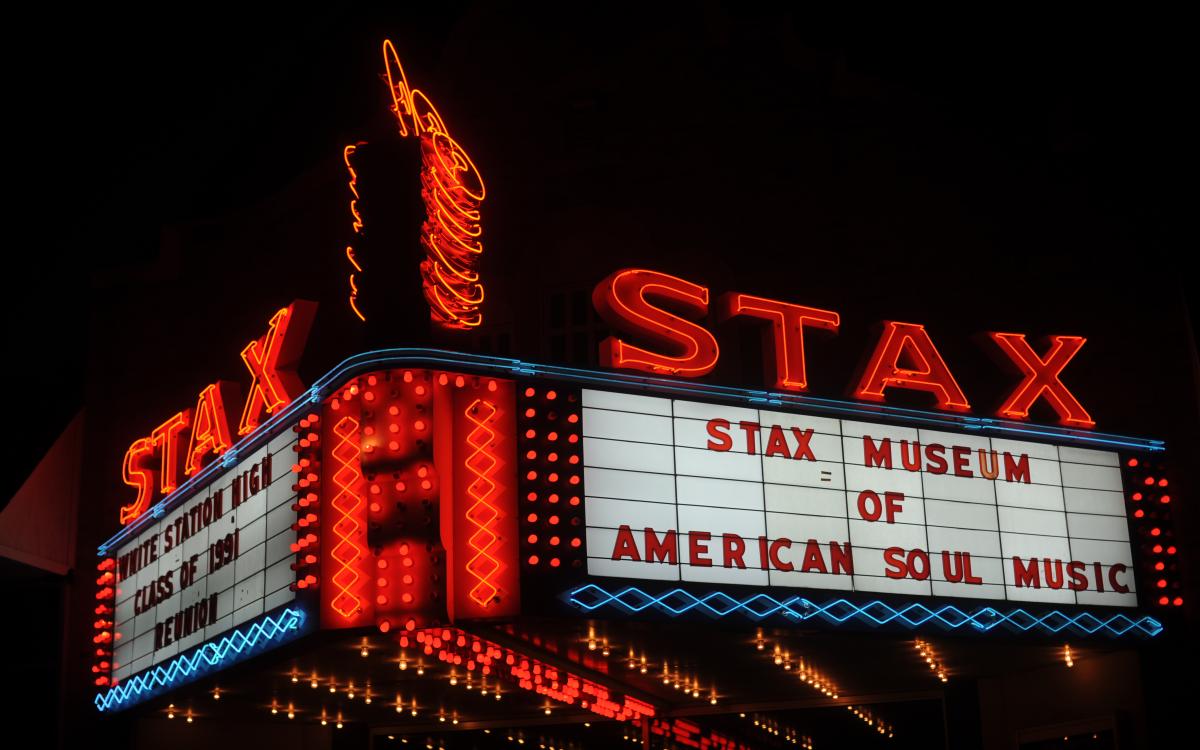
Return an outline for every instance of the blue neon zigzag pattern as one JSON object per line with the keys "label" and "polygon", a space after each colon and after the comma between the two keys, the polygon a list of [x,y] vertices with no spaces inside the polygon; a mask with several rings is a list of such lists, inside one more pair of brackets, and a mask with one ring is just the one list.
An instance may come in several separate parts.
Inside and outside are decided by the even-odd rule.
{"label": "blue neon zigzag pattern", "polygon": [[299,630],[306,614],[302,610],[287,608],[274,617],[268,615],[244,630],[236,630],[215,641],[206,643],[190,655],[177,656],[167,664],[158,666],[95,696],[97,710],[104,711],[127,702],[144,697],[159,687],[164,687],[185,680],[210,667],[224,667],[246,656],[257,646],[281,640],[291,632]]}
{"label": "blue neon zigzag pattern", "polygon": [[1056,610],[1040,615],[1018,608],[1003,612],[990,606],[981,606],[968,612],[952,605],[942,605],[932,609],[916,601],[898,608],[877,600],[861,605],[840,598],[821,605],[799,595],[780,600],[762,593],[740,599],[718,590],[699,596],[678,588],[656,595],[632,586],[613,593],[594,583],[567,592],[565,599],[580,609],[589,612],[608,606],[619,607],[635,614],[651,608],[676,617],[692,610],[717,617],[739,614],[757,620],[778,614],[798,622],[819,617],[838,626],[853,619],[872,625],[900,624],[913,628],[930,623],[953,629],[969,626],[981,632],[987,632],[1001,626],[1023,632],[1038,629],[1051,633],[1058,633],[1070,628],[1089,635],[1099,633],[1118,636],[1129,634],[1155,636],[1163,631],[1162,624],[1148,615],[1135,620],[1121,613],[1104,618],[1089,613],[1067,614]]}

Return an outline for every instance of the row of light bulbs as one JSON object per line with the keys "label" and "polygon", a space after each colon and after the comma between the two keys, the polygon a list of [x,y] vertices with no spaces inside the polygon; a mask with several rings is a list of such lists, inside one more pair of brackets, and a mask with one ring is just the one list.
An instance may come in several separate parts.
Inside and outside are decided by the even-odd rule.
{"label": "row of light bulbs", "polygon": [[[786,649],[779,643],[772,643],[772,656],[774,664],[781,667],[784,671],[796,673],[804,683],[826,696],[835,700],[839,698],[837,687],[830,679],[820,673],[802,657],[793,657],[790,650]],[[768,644],[764,637],[762,629],[758,629],[755,640],[755,649],[766,653]]]}
{"label": "row of light bulbs", "polygon": [[[485,696],[491,694],[497,702],[502,699],[502,689],[498,680],[489,686],[484,675],[480,675],[477,683],[473,678],[470,670],[463,670],[463,679],[460,680],[456,668],[452,666],[449,671],[448,678],[449,685],[454,686],[463,685],[466,691],[470,692],[478,688],[480,695]],[[550,710],[544,712],[549,714]]]}
{"label": "row of light bulbs", "polygon": [[[706,691],[702,689],[700,678],[695,675],[684,674],[677,663],[673,669],[669,659],[663,659],[661,666],[660,679],[664,685],[671,686],[689,696],[699,699],[707,693],[708,702],[712,705],[718,704],[718,692],[715,685]],[[639,652],[630,644],[625,662],[628,669],[647,676],[653,665],[644,649]],[[612,655],[612,648],[607,636],[598,636],[594,625],[589,624],[586,642],[589,651],[599,651],[604,658]]]}
{"label": "row of light bulbs", "polygon": [[940,681],[944,683],[948,682],[947,671],[943,663],[939,658],[933,646],[927,641],[920,639],[916,639],[914,645],[920,656]]}
{"label": "row of light bulbs", "polygon": [[[755,727],[782,740],[796,745],[804,750],[813,750],[812,737],[800,734],[796,729],[781,724],[773,719],[754,714],[750,719]],[[746,713],[739,713],[740,718],[748,718]]]}
{"label": "row of light bulbs", "polygon": [[863,707],[851,705],[847,707],[854,715],[881,735],[890,738],[894,738],[894,728],[882,720],[874,717],[868,709]]}

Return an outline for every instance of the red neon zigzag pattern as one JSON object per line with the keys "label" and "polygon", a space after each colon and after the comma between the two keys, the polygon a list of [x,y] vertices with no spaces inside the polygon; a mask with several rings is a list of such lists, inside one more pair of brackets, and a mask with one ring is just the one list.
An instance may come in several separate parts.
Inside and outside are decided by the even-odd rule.
{"label": "red neon zigzag pattern", "polygon": [[501,563],[489,552],[500,540],[490,527],[500,514],[489,500],[497,485],[488,477],[499,461],[487,450],[496,434],[487,424],[498,410],[491,402],[477,398],[466,411],[465,417],[476,426],[466,437],[466,443],[474,449],[463,463],[476,478],[467,486],[467,492],[474,501],[465,514],[467,519],[476,528],[467,541],[475,553],[467,562],[466,569],[478,582],[471,589],[468,595],[477,603],[485,607],[491,602],[499,590],[491,579],[493,574],[500,569]]}
{"label": "red neon zigzag pattern", "polygon": [[331,578],[338,592],[332,599],[331,607],[347,619],[358,612],[362,600],[352,591],[360,576],[353,564],[364,555],[364,551],[354,539],[361,526],[354,515],[365,499],[356,491],[356,485],[363,480],[359,465],[360,448],[358,442],[359,422],[351,417],[344,417],[332,429],[338,441],[330,453],[339,466],[332,476],[337,488],[337,492],[330,506],[340,514],[332,529],[338,541],[331,551],[331,557],[341,565]]}

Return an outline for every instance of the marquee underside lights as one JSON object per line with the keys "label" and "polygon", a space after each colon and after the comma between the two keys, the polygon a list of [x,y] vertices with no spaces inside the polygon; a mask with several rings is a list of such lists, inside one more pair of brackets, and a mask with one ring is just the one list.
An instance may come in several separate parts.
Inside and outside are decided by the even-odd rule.
{"label": "marquee underside lights", "polygon": [[480,280],[479,258],[483,251],[480,206],[487,193],[480,173],[464,148],[451,135],[447,125],[425,93],[410,86],[393,44],[385,39],[382,47],[387,82],[392,101],[391,109],[402,137],[415,136],[419,142],[422,162],[421,193],[427,211],[420,239],[428,254],[421,264],[425,295],[434,324],[447,329],[472,329],[482,322],[481,306],[484,299],[484,288]]}
{"label": "marquee underside lights", "polygon": [[305,612],[298,608],[287,608],[277,614],[265,616],[252,624],[240,628],[214,642],[205,643],[193,652],[176,657],[166,664],[157,666],[95,696],[94,702],[99,712],[128,707],[165,689],[170,689],[202,675],[225,667],[285,641],[297,634],[304,628]]}
{"label": "marquee underside lights", "polygon": [[427,655],[435,655],[441,661],[463,667],[470,673],[502,679],[516,684],[519,688],[568,706],[576,706],[605,718],[620,721],[639,721],[653,717],[658,713],[653,705],[629,695],[622,695],[581,675],[560,668],[514,649],[457,629],[436,629],[417,632],[416,639]]}
{"label": "marquee underside lights", "polygon": [[611,590],[595,584],[588,584],[566,592],[563,599],[582,612],[589,613],[608,608],[627,614],[649,611],[671,616],[696,613],[718,618],[736,615],[757,621],[776,616],[793,623],[820,619],[837,626],[853,622],[872,626],[899,625],[911,628],[933,625],[950,630],[961,629],[988,632],[1001,628],[1018,632],[1034,631],[1053,634],[1072,632],[1093,635],[1154,637],[1163,631],[1162,623],[1149,616],[1132,617],[1122,614],[1052,611],[1038,614],[1021,608],[999,609],[987,605],[965,609],[952,605],[927,605],[917,602],[901,605],[879,601],[856,603],[841,598],[819,603],[802,596],[778,598],[766,594],[732,595],[719,590],[699,595],[680,588],[654,594],[633,586]]}

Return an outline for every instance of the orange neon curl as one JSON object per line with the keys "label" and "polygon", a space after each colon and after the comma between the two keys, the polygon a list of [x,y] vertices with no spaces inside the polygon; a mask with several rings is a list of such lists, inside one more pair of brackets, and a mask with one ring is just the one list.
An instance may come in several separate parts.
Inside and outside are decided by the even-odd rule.
{"label": "orange neon curl", "polygon": [[[357,306],[357,300],[358,290],[355,278],[355,274],[351,273],[349,277],[350,292],[349,299],[349,304],[352,310],[359,319],[365,322],[366,318]],[[346,251],[346,256],[356,271],[361,273],[362,269],[355,257],[352,246],[347,246]]]}
{"label": "orange neon curl", "polygon": [[435,288],[434,291],[434,302],[439,309],[443,310],[446,314],[455,316],[459,321],[463,327],[475,327],[481,324],[481,314],[476,313],[472,316],[466,316],[458,313],[451,309],[450,303],[442,297],[442,292]]}
{"label": "orange neon curl", "polygon": [[1027,342],[1024,334],[991,332],[989,336],[1004,352],[1025,378],[998,410],[998,415],[1012,419],[1027,419],[1030,407],[1040,398],[1044,398],[1058,415],[1063,425],[1091,428],[1096,424],[1087,411],[1061,380],[1059,376],[1087,341],[1084,337],[1057,335],[1050,337],[1050,345],[1044,357],[1038,355]]}
{"label": "orange neon curl", "polygon": [[355,233],[360,234],[363,227],[362,219],[357,207],[357,201],[360,199],[357,188],[357,175],[351,163],[350,156],[355,153],[358,145],[366,145],[365,141],[356,144],[348,145],[344,147],[343,157],[349,176],[348,186],[354,198],[350,202],[350,209],[353,220],[352,226]]}
{"label": "orange neon curl", "polygon": [[420,178],[422,198],[426,208],[426,217],[421,229],[421,241],[427,256],[421,263],[424,291],[434,323],[444,328],[465,329],[476,327],[482,322],[480,307],[484,298],[483,286],[479,283],[478,262],[484,246],[477,240],[482,234],[480,206],[486,195],[486,189],[478,169],[466,151],[450,134],[444,119],[426,94],[410,85],[393,44],[386,39],[382,46],[387,84],[392,101],[391,109],[401,137],[417,136],[420,142],[422,165]]}
{"label": "orange neon curl", "polygon": [[[353,197],[350,202],[350,211],[352,218],[352,227],[355,234],[361,236],[364,224],[357,205],[360,198],[357,187],[357,175],[350,158],[357,150],[357,146],[366,145],[366,141],[360,141],[355,144],[345,145],[343,152],[343,159],[349,175],[348,187]],[[349,304],[352,310],[361,321],[365,322],[366,318],[357,305],[358,288],[354,273],[350,273],[349,278],[350,293],[349,298]],[[346,255],[356,272],[361,274],[363,270],[354,255],[353,246],[347,246]]]}
{"label": "orange neon curl", "polygon": [[[856,398],[874,401],[884,401],[887,388],[897,388],[929,392],[935,396],[937,408],[964,412],[970,409],[970,405],[923,325],[886,320],[883,333],[855,391]],[[902,357],[907,358],[914,366],[910,369],[899,364]]]}
{"label": "orange neon curl", "polygon": [[491,452],[496,433],[489,425],[499,409],[489,401],[477,399],[466,409],[465,416],[475,426],[465,439],[473,449],[464,462],[466,467],[475,478],[466,488],[473,502],[466,512],[466,518],[476,528],[467,541],[474,552],[464,567],[478,582],[469,590],[469,596],[482,607],[487,607],[499,591],[492,579],[503,564],[490,552],[499,544],[499,537],[493,529],[500,512],[490,501],[498,486],[490,477],[500,461]]}
{"label": "orange neon curl", "polygon": [[349,618],[360,612],[362,601],[354,590],[360,578],[355,563],[367,555],[357,537],[361,535],[361,525],[357,519],[358,508],[366,501],[361,492],[363,481],[360,465],[359,422],[348,416],[341,419],[332,429],[337,441],[330,453],[337,467],[332,476],[337,491],[330,505],[338,514],[331,528],[338,541],[329,553],[338,566],[331,579],[337,590],[330,606],[344,617]]}
{"label": "orange neon curl", "polygon": [[[460,269],[445,256],[443,248],[435,243],[430,247],[433,252],[442,263],[438,264],[434,264],[434,268],[440,277],[441,271],[437,270],[442,267],[446,268],[460,280],[469,284],[474,284],[478,278],[478,274],[469,269]],[[423,239],[432,240],[431,236],[427,235]]]}
{"label": "orange neon curl", "polygon": [[[484,291],[482,286],[477,285],[478,293],[477,297],[471,298],[461,295],[457,289],[447,283],[446,287],[454,296],[454,297],[467,304],[477,304],[482,302],[484,297]],[[439,281],[445,282],[445,280],[441,275],[441,271],[435,268]]]}

